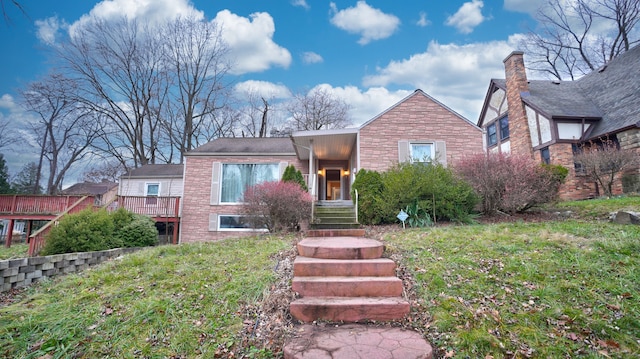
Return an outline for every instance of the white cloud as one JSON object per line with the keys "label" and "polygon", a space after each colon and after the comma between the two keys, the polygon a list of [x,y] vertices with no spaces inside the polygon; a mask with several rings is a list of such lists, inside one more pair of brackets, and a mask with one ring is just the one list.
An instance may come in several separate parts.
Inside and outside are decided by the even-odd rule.
{"label": "white cloud", "polygon": [[40,20],[36,20],[35,23],[37,30],[36,36],[41,42],[47,45],[51,45],[55,44],[58,32],[61,29],[68,28],[69,25],[63,20],[57,19],[59,17],[55,16]]}
{"label": "white cloud", "polygon": [[221,10],[216,16],[214,20],[221,25],[223,38],[230,48],[233,62],[232,73],[237,74],[265,71],[273,66],[288,67],[292,60],[290,52],[273,41],[273,36],[275,32],[275,26],[274,21],[270,14],[263,12],[250,14],[250,18],[242,17],[232,13],[228,10]]}
{"label": "white cloud", "polygon": [[302,55],[302,61],[306,64],[320,63],[324,61],[321,55],[318,54],[314,52],[304,52]]}
{"label": "white cloud", "polygon": [[420,12],[419,15],[420,17],[416,24],[421,27],[425,27],[431,24],[431,21],[427,19],[427,14],[424,12]]}
{"label": "white cloud", "polygon": [[3,94],[0,98],[0,109],[6,109],[11,111],[15,111],[18,107],[13,96],[9,94]]}
{"label": "white cloud", "polygon": [[527,13],[533,16],[535,16],[540,8],[548,1],[546,0],[504,0],[504,9],[515,12],[520,12]]}
{"label": "white cloud", "polygon": [[290,90],[284,85],[265,81],[249,80],[236,84],[234,87],[234,91],[238,94],[242,95],[255,94],[266,98],[285,99],[292,97]]}
{"label": "white cloud", "polygon": [[413,91],[405,90],[390,91],[382,87],[374,87],[363,90],[355,86],[335,87],[328,84],[320,84],[309,90],[311,92],[322,89],[343,100],[351,106],[349,114],[354,126],[358,126],[376,116],[411,93]]}
{"label": "white cloud", "polygon": [[464,3],[454,15],[448,17],[445,23],[446,25],[454,27],[460,32],[464,34],[468,34],[472,32],[477,25],[481,24],[486,19],[482,14],[481,10],[484,4],[482,0],[471,0],[473,1]]}
{"label": "white cloud", "polygon": [[368,76],[363,79],[364,86],[411,85],[414,89],[419,88],[475,123],[482,104],[490,78],[504,78],[503,60],[509,53],[515,49],[519,36],[514,34],[508,41],[496,41],[463,45],[449,44],[440,44],[432,41],[425,52],[412,55],[410,58],[391,62],[384,68],[378,68],[376,74]]}
{"label": "white cloud", "polygon": [[306,1],[307,0],[292,0],[291,3],[291,4],[295,6],[302,7],[308,10],[310,7]]}
{"label": "white cloud", "polygon": [[331,9],[334,14],[330,22],[335,26],[350,33],[358,34],[362,37],[358,41],[359,44],[364,45],[372,41],[388,38],[396,31],[400,24],[399,18],[393,15],[383,13],[381,10],[373,8],[364,1],[358,1],[355,7],[351,7],[343,10],[338,10],[336,4],[332,2],[330,4]]}

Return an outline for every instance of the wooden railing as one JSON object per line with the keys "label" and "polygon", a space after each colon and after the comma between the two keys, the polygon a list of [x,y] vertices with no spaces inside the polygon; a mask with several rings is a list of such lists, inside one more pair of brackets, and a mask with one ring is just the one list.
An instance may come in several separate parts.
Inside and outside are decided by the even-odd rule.
{"label": "wooden railing", "polygon": [[69,196],[72,197],[80,197],[77,201],[69,206],[59,213],[57,217],[52,220],[35,232],[29,237],[29,246],[28,255],[31,256],[37,255],[44,246],[45,242],[45,236],[51,229],[65,214],[76,213],[93,205],[95,201],[94,197],[90,196]]}
{"label": "wooden railing", "polygon": [[108,211],[113,211],[119,208],[124,208],[134,213],[159,218],[178,218],[180,214],[180,197],[155,197],[133,196],[120,196],[106,207]]}
{"label": "wooden railing", "polygon": [[[20,214],[31,215],[39,214],[46,215],[56,215],[66,210],[72,204],[79,200],[88,197],[82,196],[48,196],[26,195],[0,195],[0,214],[11,215],[16,215]],[[93,202],[93,196],[89,199]]]}

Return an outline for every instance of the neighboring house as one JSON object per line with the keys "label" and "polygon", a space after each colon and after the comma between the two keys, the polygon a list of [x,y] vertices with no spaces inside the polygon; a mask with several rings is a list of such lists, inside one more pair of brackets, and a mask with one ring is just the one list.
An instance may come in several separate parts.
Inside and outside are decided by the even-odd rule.
{"label": "neighboring house", "polygon": [[162,197],[181,197],[183,186],[183,174],[184,166],[181,164],[149,164],[133,169],[121,176],[118,194],[120,196]]}
{"label": "neighboring house", "polygon": [[105,181],[99,182],[100,183],[87,182],[77,183],[65,189],[60,193],[63,195],[84,195],[93,196],[95,199],[95,204],[98,206],[103,206],[115,200],[118,192],[118,182]]}
{"label": "neighboring house", "polygon": [[335,200],[350,200],[350,188],[358,170],[363,169],[383,171],[399,162],[412,161],[435,161],[448,165],[466,155],[483,151],[482,132],[480,128],[420,90],[416,91],[358,128],[294,132],[290,138],[222,138],[214,140],[185,154],[185,176],[182,218],[181,242],[212,240],[238,235],[238,231],[251,232],[240,214],[242,198],[245,188],[260,182],[279,180],[287,165],[292,164],[303,173],[311,194],[316,201]]}
{"label": "neighboring house", "polygon": [[[529,154],[535,159],[545,163],[559,164],[569,169],[569,176],[560,193],[562,199],[583,199],[598,195],[598,189],[595,184],[586,180],[576,169],[573,158],[582,145],[608,140],[614,141],[623,149],[635,149],[640,154],[640,67],[640,46],[636,46],[601,68],[574,81],[527,80],[522,52],[513,52],[504,60],[506,79],[492,79],[477,124],[485,130],[487,151],[508,153]],[[629,175],[637,181],[638,170]],[[616,189],[617,193],[623,192],[619,182]]]}

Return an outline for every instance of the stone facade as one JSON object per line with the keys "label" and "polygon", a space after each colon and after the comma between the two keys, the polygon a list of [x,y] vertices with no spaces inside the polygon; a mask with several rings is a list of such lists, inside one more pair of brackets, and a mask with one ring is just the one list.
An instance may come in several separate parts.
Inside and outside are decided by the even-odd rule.
{"label": "stone facade", "polygon": [[180,243],[215,240],[246,235],[255,235],[255,232],[223,231],[211,230],[213,225],[211,219],[220,215],[227,215],[240,214],[241,205],[229,205],[211,204],[213,164],[218,162],[223,163],[276,163],[285,162],[292,164],[304,174],[308,174],[308,162],[299,161],[295,156],[264,156],[247,154],[247,156],[229,156],[223,157],[213,156],[187,156],[185,162],[185,181],[183,193]]}
{"label": "stone facade", "polygon": [[436,101],[420,92],[416,92],[405,100],[366,124],[360,129],[359,140],[360,168],[370,170],[383,171],[399,162],[399,141],[418,141],[443,142],[446,147],[443,151],[437,150],[444,157],[436,160],[450,165],[467,154],[481,153],[483,149],[482,130]]}
{"label": "stone facade", "polygon": [[20,288],[28,286],[35,282],[55,276],[71,273],[78,272],[103,262],[141,249],[142,248],[120,248],[102,251],[61,254],[46,256],[12,259],[0,261],[0,292],[9,290],[13,288]]}

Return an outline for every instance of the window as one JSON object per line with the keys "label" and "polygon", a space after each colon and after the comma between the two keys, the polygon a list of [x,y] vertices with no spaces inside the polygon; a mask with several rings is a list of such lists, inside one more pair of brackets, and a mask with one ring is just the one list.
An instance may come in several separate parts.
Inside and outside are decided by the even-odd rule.
{"label": "window", "polygon": [[[576,163],[574,160],[574,169],[577,175],[578,174],[584,174],[584,170],[581,163]],[[574,143],[572,145],[572,152],[574,157],[582,152],[582,150],[578,144]]]}
{"label": "window", "polygon": [[248,217],[240,215],[219,215],[219,219],[218,221],[219,225],[218,230],[221,231],[266,231],[266,228],[256,229],[253,228],[251,222]]}
{"label": "window", "polygon": [[487,127],[487,137],[488,145],[491,146],[497,144],[497,139],[496,126],[495,122],[494,122]]}
{"label": "window", "polygon": [[499,120],[500,130],[500,136],[501,140],[503,140],[509,137],[509,126],[508,117],[505,116]]}
{"label": "window", "polygon": [[159,196],[160,188],[160,184],[158,183],[146,183],[145,186],[145,204],[148,205],[156,205],[157,203],[157,197]]}
{"label": "window", "polygon": [[541,156],[543,163],[548,164],[550,164],[550,154],[549,149],[550,148],[546,147],[540,150]]}
{"label": "window", "polygon": [[434,153],[432,143],[410,143],[410,150],[411,162],[432,162]]}
{"label": "window", "polygon": [[263,182],[279,180],[279,164],[223,164],[222,169],[221,194],[220,202],[225,203],[241,203],[246,189],[252,186]]}

